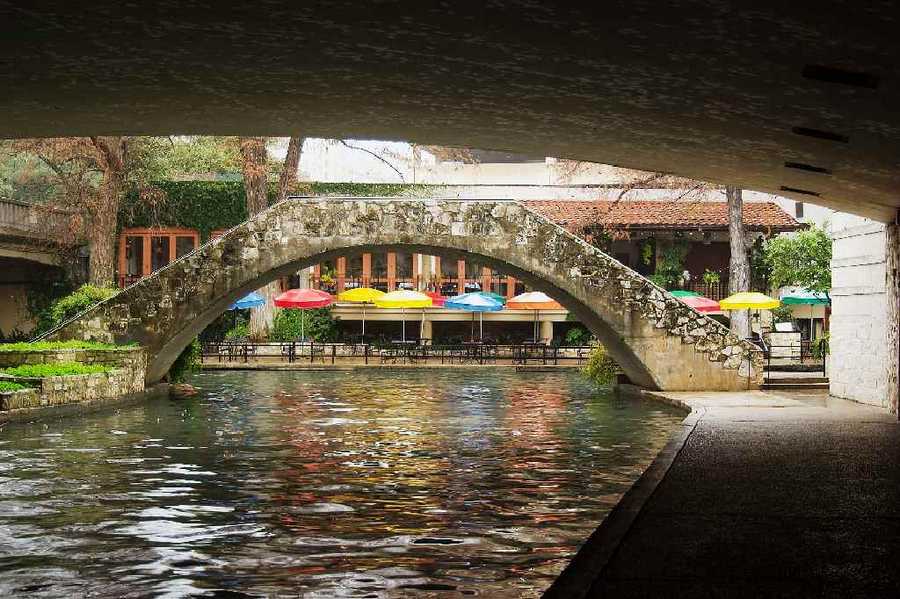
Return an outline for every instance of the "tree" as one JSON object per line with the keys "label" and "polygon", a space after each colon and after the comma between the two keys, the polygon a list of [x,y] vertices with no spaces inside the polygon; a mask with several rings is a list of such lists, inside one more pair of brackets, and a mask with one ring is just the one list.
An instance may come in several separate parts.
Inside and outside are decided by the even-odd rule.
{"label": "tree", "polygon": [[[40,207],[57,215],[66,215],[58,229],[47,232],[68,241],[87,241],[90,250],[89,269],[89,282],[98,286],[109,286],[115,283],[115,240],[119,205],[128,184],[143,185],[149,180],[145,163],[151,138],[135,138],[120,136],[94,136],[92,137],[29,139],[11,141],[4,144],[7,153],[31,156],[42,163],[44,176],[52,192]],[[47,223],[61,223],[59,218],[46,218]]]}
{"label": "tree", "polygon": [[770,270],[770,280],[773,287],[792,286],[799,286],[812,291],[827,294],[831,287],[832,240],[823,229],[814,226],[789,236],[781,236],[770,239],[764,246],[764,259]]}
{"label": "tree", "polygon": [[[729,293],[732,294],[750,290],[750,267],[746,232],[743,223],[742,196],[742,190],[732,186],[726,186],[725,189],[729,220],[729,236],[730,250],[729,273]],[[745,338],[750,335],[749,315],[743,311],[739,310],[731,312],[730,327],[731,331],[740,337]]]}
{"label": "tree", "polygon": [[[265,209],[268,204],[268,166],[267,137],[241,137],[240,142],[240,151],[242,159],[242,168],[248,214],[252,216]],[[251,310],[250,329],[250,336],[255,339],[267,338],[274,324],[275,313],[273,301],[278,289],[277,283],[273,281],[258,291],[266,300],[266,305]],[[287,197],[297,180],[297,173],[302,149],[303,137],[292,136],[289,141],[286,155],[279,178],[276,201],[281,201]]]}
{"label": "tree", "polygon": [[166,138],[158,138],[157,147],[154,156],[157,162],[156,169],[170,177],[188,178],[205,177],[211,174],[239,175],[241,171],[241,156],[237,138],[225,136],[173,136]]}

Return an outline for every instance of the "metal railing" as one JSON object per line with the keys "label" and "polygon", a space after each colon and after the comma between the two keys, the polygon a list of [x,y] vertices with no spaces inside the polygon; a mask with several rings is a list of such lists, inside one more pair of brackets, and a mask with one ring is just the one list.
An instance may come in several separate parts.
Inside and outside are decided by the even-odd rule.
{"label": "metal railing", "polygon": [[247,341],[228,341],[203,343],[201,355],[203,360],[209,362],[231,362],[248,363],[252,360],[267,359],[290,363],[322,363],[355,362],[387,364],[496,364],[502,361],[514,365],[559,365],[563,363],[584,364],[592,348],[588,346],[559,346],[540,343],[504,344],[473,342],[465,343],[432,345],[426,341],[422,343],[415,341],[380,343],[325,343],[296,341],[279,343],[255,343]]}
{"label": "metal railing", "polygon": [[[816,372],[820,370],[823,378],[827,376],[827,347],[823,347],[820,354],[814,348],[814,342],[809,340],[800,340],[799,342],[787,345],[771,345],[760,339],[754,339],[749,341],[759,346],[763,354],[766,364],[766,371],[771,372],[781,369],[787,369],[799,368],[798,372]],[[819,367],[813,369],[809,367]]]}

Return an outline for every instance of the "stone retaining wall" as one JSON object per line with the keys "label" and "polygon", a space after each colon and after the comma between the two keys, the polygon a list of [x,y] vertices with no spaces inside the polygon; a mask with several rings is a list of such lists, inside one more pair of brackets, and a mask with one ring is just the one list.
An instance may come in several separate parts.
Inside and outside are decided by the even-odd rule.
{"label": "stone retaining wall", "polygon": [[0,411],[5,411],[29,408],[40,406],[40,398],[36,389],[23,389],[23,390],[4,392],[0,392]]}
{"label": "stone retaining wall", "polygon": [[133,376],[124,368],[118,368],[108,372],[88,374],[39,378],[12,377],[12,381],[33,387],[33,393],[16,393],[4,403],[11,405],[7,409],[31,408],[114,398],[143,390],[143,385],[135,389]]}
{"label": "stone retaining wall", "polygon": [[14,410],[110,399],[143,391],[147,361],[145,352],[139,347],[119,350],[57,350],[10,352],[0,352],[0,368],[8,368],[28,364],[46,364],[76,362],[114,367],[110,372],[81,375],[59,376],[42,378],[8,377],[3,379],[31,386],[29,390],[0,393],[0,410]]}

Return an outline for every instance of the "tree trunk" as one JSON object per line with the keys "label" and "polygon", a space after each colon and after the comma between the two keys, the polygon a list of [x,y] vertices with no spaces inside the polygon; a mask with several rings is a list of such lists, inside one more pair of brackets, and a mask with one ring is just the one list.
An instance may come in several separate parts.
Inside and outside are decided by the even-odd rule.
{"label": "tree trunk", "polygon": [[[266,138],[262,137],[241,137],[240,142],[240,147],[242,158],[242,168],[247,210],[250,217],[264,210],[268,205],[267,182],[267,161]],[[250,310],[249,336],[256,341],[265,339],[269,336],[274,320],[274,311],[273,298],[276,283],[271,283],[257,291],[266,299],[265,305]]]}
{"label": "tree trunk", "polygon": [[[742,190],[736,187],[726,186],[725,190],[729,217],[730,254],[729,273],[729,294],[750,290],[750,267],[747,248],[746,235],[742,215]],[[750,325],[748,312],[743,310],[731,311],[730,330],[742,338],[750,336]]]}
{"label": "tree trunk", "polygon": [[125,167],[124,158],[126,143],[124,137],[94,137],[90,139],[100,155],[103,177],[96,203],[90,210],[90,225],[86,231],[90,250],[89,267],[89,283],[100,286],[115,286],[115,242],[118,210],[125,180]]}
{"label": "tree trunk", "polygon": [[290,137],[286,155],[284,161],[284,165],[279,180],[277,200],[281,201],[285,199],[291,191],[297,181],[297,177],[303,141],[303,137]]}
{"label": "tree trunk", "polygon": [[[293,189],[298,179],[298,170],[302,152],[303,143],[305,138],[301,137],[291,137],[289,141],[287,152],[278,187],[278,200],[281,201],[285,199]],[[311,266],[297,272],[300,277],[300,288],[306,288],[309,286],[309,278],[312,268]]]}
{"label": "tree trunk", "polygon": [[242,157],[242,170],[246,196],[246,204],[249,216],[253,216],[267,207],[267,162],[266,137],[242,137],[240,141],[240,149]]}

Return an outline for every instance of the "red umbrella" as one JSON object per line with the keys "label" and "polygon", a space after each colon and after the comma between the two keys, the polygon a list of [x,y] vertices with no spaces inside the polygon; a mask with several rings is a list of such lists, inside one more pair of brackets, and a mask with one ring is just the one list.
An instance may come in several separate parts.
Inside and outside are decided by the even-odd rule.
{"label": "red umbrella", "polygon": [[432,306],[436,307],[440,307],[444,305],[447,299],[448,298],[435,291],[429,291],[424,293],[432,299]]}
{"label": "red umbrella", "polygon": [[275,297],[274,302],[275,306],[283,308],[308,309],[320,308],[328,306],[334,302],[334,298],[326,292],[314,289],[290,289]]}
{"label": "red umbrella", "polygon": [[717,312],[721,311],[719,303],[709,298],[701,296],[690,296],[686,297],[681,297],[677,299],[690,306],[699,312],[703,312],[707,313],[712,312]]}
{"label": "red umbrella", "polygon": [[[334,298],[326,292],[314,289],[291,289],[279,295],[273,300],[276,307],[305,310],[326,307],[334,303]],[[305,337],[304,333],[305,323],[305,312],[301,312],[301,340]]]}

